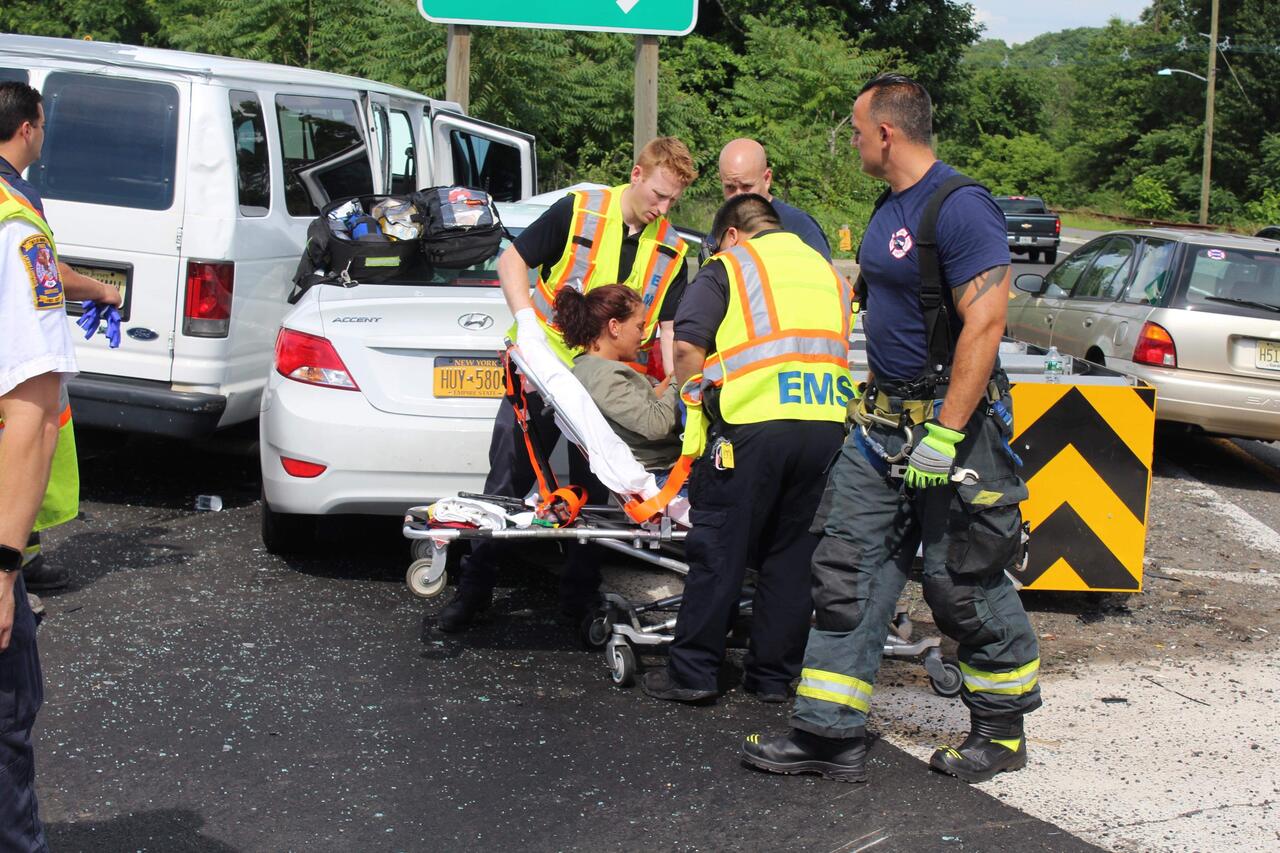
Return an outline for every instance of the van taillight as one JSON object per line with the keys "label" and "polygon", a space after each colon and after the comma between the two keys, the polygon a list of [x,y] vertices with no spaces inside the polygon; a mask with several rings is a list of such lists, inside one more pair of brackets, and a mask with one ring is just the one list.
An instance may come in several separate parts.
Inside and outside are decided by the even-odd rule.
{"label": "van taillight", "polygon": [[230,262],[188,261],[182,334],[189,336],[215,338],[228,336],[234,281],[234,264]]}
{"label": "van taillight", "polygon": [[1149,321],[1142,326],[1133,356],[1133,361],[1137,363],[1164,367],[1177,368],[1176,346],[1169,332],[1159,325]]}
{"label": "van taillight", "polygon": [[360,390],[336,351],[327,339],[282,327],[277,338],[275,350],[275,370],[285,377],[303,383],[345,390]]}

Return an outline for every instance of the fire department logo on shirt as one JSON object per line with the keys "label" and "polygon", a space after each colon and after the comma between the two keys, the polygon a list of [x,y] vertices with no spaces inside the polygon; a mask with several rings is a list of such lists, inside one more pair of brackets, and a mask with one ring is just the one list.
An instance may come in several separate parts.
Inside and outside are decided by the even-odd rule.
{"label": "fire department logo on shirt", "polygon": [[21,242],[19,250],[29,275],[32,290],[34,307],[38,310],[46,310],[62,308],[64,303],[63,288],[59,276],[55,257],[49,241],[45,236],[37,234],[29,237]]}
{"label": "fire department logo on shirt", "polygon": [[914,245],[912,236],[908,229],[904,227],[898,230],[891,235],[889,243],[889,250],[891,255],[896,259],[901,259],[905,257]]}

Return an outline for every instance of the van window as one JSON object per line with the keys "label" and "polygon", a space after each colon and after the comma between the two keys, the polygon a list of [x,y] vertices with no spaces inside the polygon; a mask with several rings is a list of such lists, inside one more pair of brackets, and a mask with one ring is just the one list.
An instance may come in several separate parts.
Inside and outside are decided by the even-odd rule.
{"label": "van window", "polygon": [[0,67],[0,82],[11,81],[16,81],[25,83],[28,82],[28,74],[25,69]]}
{"label": "van window", "polygon": [[455,183],[488,192],[495,201],[518,201],[520,192],[519,176],[521,167],[520,152],[518,148],[455,129],[450,132],[450,145],[452,153]]}
{"label": "van window", "polygon": [[241,215],[249,217],[267,216],[270,206],[270,171],[264,119],[259,98],[254,92],[231,90],[229,94],[234,148],[237,166],[239,208]]}
{"label": "van window", "polygon": [[[294,216],[312,216],[318,212],[296,170],[315,162],[341,153],[363,144],[355,101],[335,98],[278,95],[275,99],[283,157],[287,211]],[[361,157],[323,172],[319,180],[330,199],[373,194],[373,178],[367,157]]]}
{"label": "van window", "polygon": [[179,91],[171,84],[87,74],[57,72],[49,74],[43,90],[46,136],[41,159],[30,169],[30,180],[45,198],[154,210],[166,210],[173,204],[178,130]]}
{"label": "van window", "polygon": [[392,109],[390,123],[391,136],[390,151],[391,194],[408,194],[417,188],[416,171],[416,153],[410,117],[406,112]]}

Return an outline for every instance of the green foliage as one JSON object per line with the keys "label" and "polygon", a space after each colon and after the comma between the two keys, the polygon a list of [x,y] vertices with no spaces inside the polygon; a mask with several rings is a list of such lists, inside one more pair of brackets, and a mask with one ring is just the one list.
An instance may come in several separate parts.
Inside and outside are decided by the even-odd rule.
{"label": "green foliage", "polygon": [[1125,195],[1132,209],[1139,215],[1165,219],[1175,211],[1176,200],[1173,194],[1159,178],[1149,173],[1144,173],[1135,177]]}
{"label": "green foliage", "polygon": [[1246,205],[1247,212],[1250,218],[1261,223],[1275,223],[1280,222],[1280,189],[1273,189],[1269,188],[1263,193],[1261,198]]}
{"label": "green foliage", "polygon": [[1031,134],[1020,133],[1010,137],[996,135],[983,137],[975,150],[958,149],[952,159],[955,165],[969,175],[981,181],[995,194],[1041,196],[1052,207],[1062,203],[1063,191],[1063,177],[1061,173],[1061,162],[1054,147],[1042,138]]}

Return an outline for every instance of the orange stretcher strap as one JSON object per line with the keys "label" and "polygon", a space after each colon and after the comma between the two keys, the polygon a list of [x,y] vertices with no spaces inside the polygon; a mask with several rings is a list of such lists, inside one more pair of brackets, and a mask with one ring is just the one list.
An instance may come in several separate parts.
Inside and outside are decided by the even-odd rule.
{"label": "orange stretcher strap", "polygon": [[681,456],[674,465],[665,484],[658,494],[643,502],[631,499],[623,507],[631,519],[639,523],[647,522],[662,511],[678,494],[688,478],[693,460],[692,457]]}
{"label": "orange stretcher strap", "polygon": [[587,494],[583,486],[571,485],[557,489],[544,499],[536,509],[536,516],[541,519],[555,522],[557,526],[567,526],[575,520],[582,508],[586,504]]}
{"label": "orange stretcher strap", "polygon": [[515,368],[511,365],[509,351],[502,354],[507,398],[511,401],[515,417],[522,434],[530,464],[534,471],[538,484],[540,496],[543,502],[549,501],[552,491],[548,485],[546,476],[539,462],[539,455],[535,450],[528,428],[529,417],[527,400],[523,378],[517,378]]}

